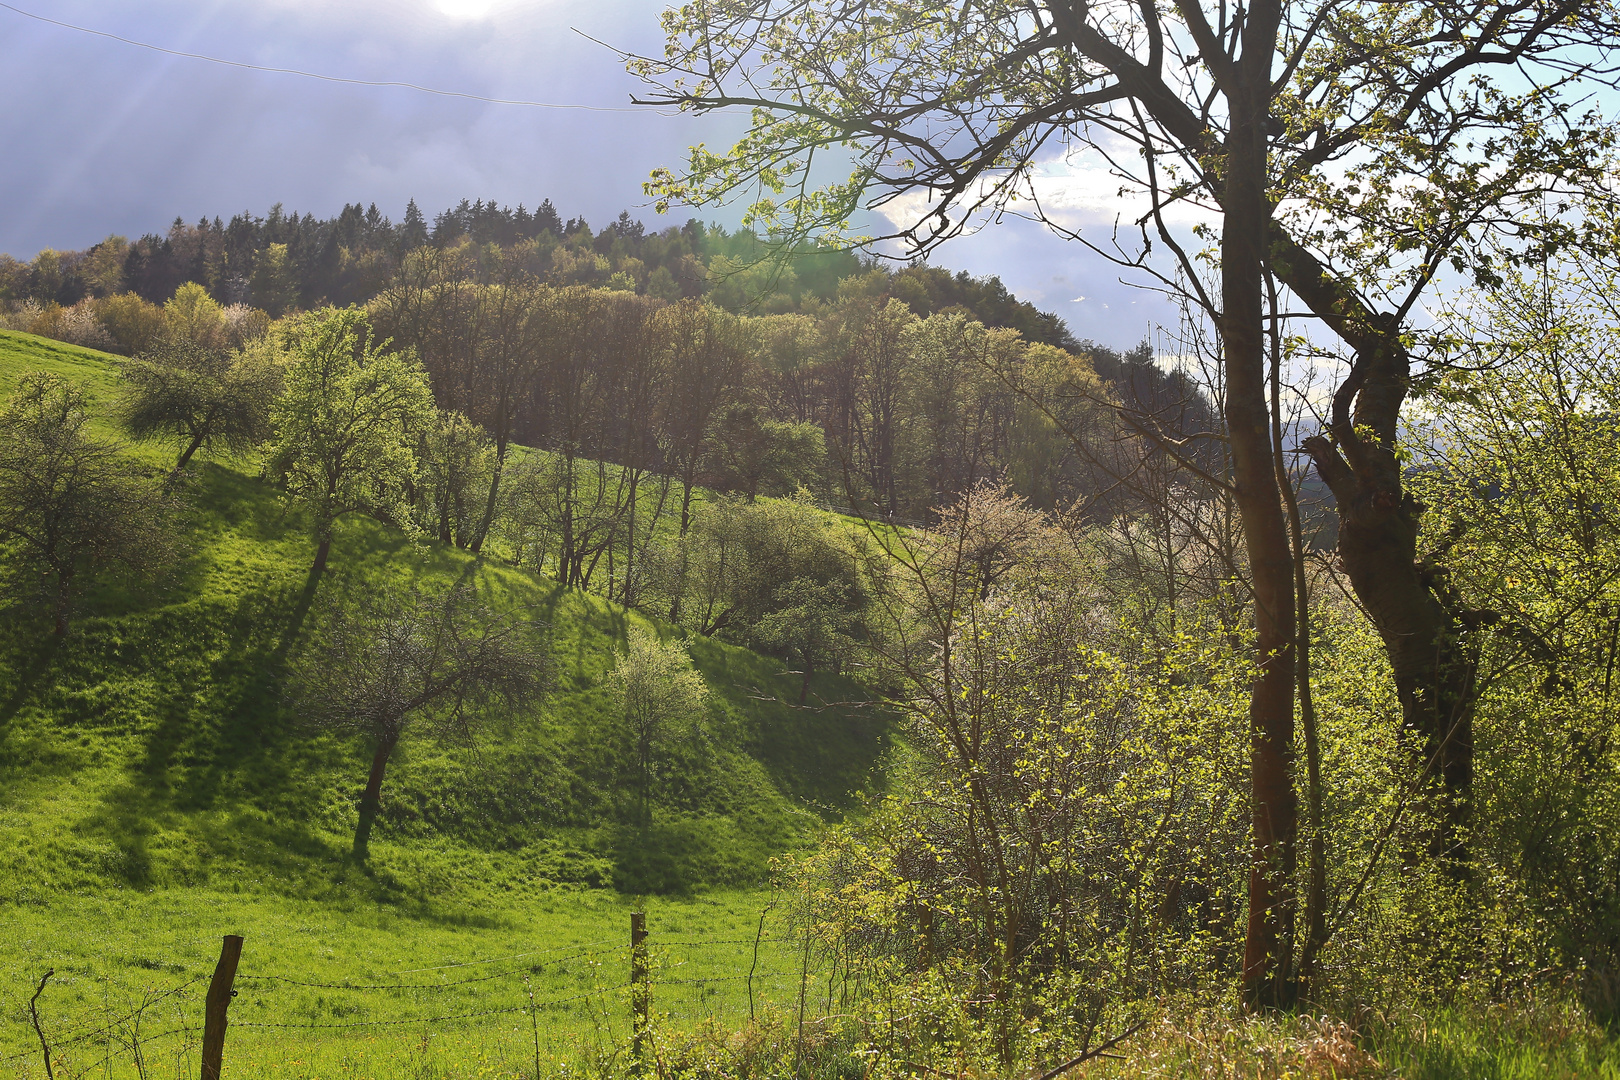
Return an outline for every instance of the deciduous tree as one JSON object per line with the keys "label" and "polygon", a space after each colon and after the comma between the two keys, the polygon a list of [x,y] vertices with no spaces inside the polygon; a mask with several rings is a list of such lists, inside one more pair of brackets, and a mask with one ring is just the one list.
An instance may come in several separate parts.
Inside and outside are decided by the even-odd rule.
{"label": "deciduous tree", "polygon": [[264,344],[230,352],[181,338],[171,338],[122,366],[123,386],[119,404],[120,419],[136,440],[161,440],[179,445],[176,472],[184,468],[199,449],[240,453],[261,443],[271,435],[270,413],[281,386],[281,370],[272,348]]}
{"label": "deciduous tree", "polygon": [[413,434],[433,424],[434,408],[425,373],[413,357],[394,351],[374,337],[365,313],[355,308],[330,308],[306,316],[286,331],[290,359],[285,371],[285,391],[272,409],[273,438],[265,471],[281,485],[289,498],[309,508],[317,547],[312,573],[318,575],[326,565],[336,520],[347,513],[362,513],[403,525],[409,518],[406,493],[418,470]]}
{"label": "deciduous tree", "polygon": [[425,722],[440,734],[470,738],[495,707],[513,707],[533,700],[542,688],[546,665],[530,626],[513,613],[498,614],[481,602],[470,587],[458,586],[439,592],[385,590],[375,597],[334,607],[330,628],[296,661],[291,700],[301,722],[320,729],[358,733],[373,743],[372,765],[360,801],[353,851],[356,858],[366,858],[370,833],[381,804],[381,791],[389,761],[402,736],[417,722]]}
{"label": "deciduous tree", "polygon": [[643,829],[651,824],[651,800],[656,777],[657,755],[667,744],[686,735],[700,722],[709,690],[701,674],[693,668],[685,646],[678,642],[663,642],[652,632],[635,626],[630,632],[626,655],[620,659],[611,677],[612,692],[635,745],[640,818]]}
{"label": "deciduous tree", "polygon": [[30,572],[54,618],[55,633],[61,637],[68,632],[74,596],[84,577],[111,562],[141,569],[153,565],[164,551],[164,522],[177,505],[174,497],[142,479],[117,445],[92,438],[88,430],[89,419],[83,392],[63,376],[34,371],[23,376],[0,419],[0,540],[20,571]]}
{"label": "deciduous tree", "polygon": [[[696,147],[683,171],[659,170],[648,187],[661,205],[710,203],[763,184],[744,220],[792,240],[815,228],[849,233],[856,212],[913,198],[925,208],[901,221],[895,236],[926,251],[991,213],[1043,214],[1036,172],[1066,151],[1087,153],[1139,196],[1139,248],[1078,239],[1143,271],[1150,246],[1170,254],[1159,276],[1219,327],[1233,486],[1253,578],[1257,672],[1251,705],[1254,833],[1244,977],[1251,1000],[1285,1001],[1293,991],[1295,580],[1274,451],[1265,354],[1268,273],[1353,356],[1324,433],[1305,444],[1338,503],[1340,554],[1353,587],[1378,626],[1392,663],[1406,726],[1418,734],[1465,819],[1471,768],[1468,626],[1424,580],[1416,546],[1421,507],[1404,489],[1398,445],[1400,411],[1416,375],[1409,319],[1444,268],[1490,281],[1504,262],[1579,239],[1579,197],[1605,189],[1610,128],[1580,101],[1593,80],[1606,75],[1617,28],[1613,5],[1602,0],[1388,3],[1347,0],[1222,4],[1063,0],[722,0],[669,11],[665,55],[630,62],[660,89],[650,100],[700,112],[734,105],[752,109],[749,129],[727,154]],[[1206,262],[1170,213],[1189,204],[1220,222]],[[817,186],[828,156],[854,157],[847,178]]]}

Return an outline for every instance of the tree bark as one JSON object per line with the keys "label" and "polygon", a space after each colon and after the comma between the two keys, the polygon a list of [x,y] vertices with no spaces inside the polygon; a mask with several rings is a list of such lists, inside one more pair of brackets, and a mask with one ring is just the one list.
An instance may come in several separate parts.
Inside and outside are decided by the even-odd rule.
{"label": "tree bark", "polygon": [[1473,714],[1476,664],[1461,619],[1437,595],[1433,573],[1423,566],[1416,549],[1423,506],[1402,488],[1398,463],[1363,460],[1359,469],[1347,464],[1329,440],[1318,436],[1305,444],[1335,498],[1339,520],[1338,554],[1341,566],[1379,633],[1392,668],[1404,727],[1412,738],[1419,765],[1440,783],[1439,827],[1429,841],[1430,854],[1459,866],[1467,861],[1466,832],[1470,820],[1473,761]]}
{"label": "tree bark", "polygon": [[1276,3],[1255,4],[1246,27],[1243,56],[1227,95],[1232,117],[1224,165],[1221,258],[1221,333],[1226,371],[1225,416],[1232,454],[1234,483],[1253,584],[1258,671],[1250,697],[1252,847],[1248,887],[1248,915],[1242,975],[1246,999],[1254,1006],[1278,1006],[1291,1000],[1297,815],[1294,781],[1295,602],[1292,558],[1274,464],[1266,379],[1263,274],[1271,210],[1266,189],[1268,154],[1267,135],[1270,70],[1278,13]]}
{"label": "tree bark", "polygon": [[359,816],[353,844],[353,857],[363,861],[368,855],[369,837],[380,806],[380,793],[388,761],[397,742],[397,737],[389,737],[380,741],[375,752],[367,784],[362,794],[359,809]]}
{"label": "tree bark", "polygon": [[502,478],[507,451],[507,442],[503,439],[498,442],[496,450],[496,458],[485,508],[478,529],[468,549],[475,554],[481,553],[482,546],[493,523],[497,509],[500,483]]}
{"label": "tree bark", "polygon": [[70,576],[59,572],[54,607],[54,635],[58,638],[64,638],[69,631],[71,612],[71,590],[72,584]]}
{"label": "tree bark", "polygon": [[204,435],[196,435],[179,457],[174,471],[178,472],[185,468],[194,454],[201,446],[204,440]]}
{"label": "tree bark", "polygon": [[1334,498],[1339,521],[1339,563],[1379,633],[1392,667],[1404,728],[1412,737],[1420,765],[1440,782],[1440,826],[1430,839],[1430,852],[1460,869],[1467,863],[1466,834],[1471,815],[1476,660],[1468,639],[1466,613],[1447,601],[1439,574],[1424,565],[1417,552],[1423,506],[1403,487],[1402,465],[1396,452],[1400,409],[1410,389],[1410,357],[1400,339],[1397,319],[1375,313],[1329,275],[1312,256],[1280,233],[1272,241],[1280,277],[1355,351],[1355,365],[1334,395],[1327,434],[1306,439],[1303,445]]}
{"label": "tree bark", "polygon": [[319,540],[315,558],[311,571],[311,577],[318,577],[324,572],[328,559],[332,542],[329,534]]}
{"label": "tree bark", "polygon": [[1273,277],[1267,276],[1267,294],[1271,323],[1271,404],[1274,465],[1287,516],[1292,555],[1296,608],[1296,669],[1300,722],[1305,746],[1307,777],[1307,811],[1311,832],[1308,856],[1304,938],[1296,975],[1300,993],[1306,993],[1321,948],[1326,944],[1326,845],[1317,718],[1311,681],[1311,604],[1304,530],[1298,497],[1284,456],[1281,393],[1282,344],[1281,311]]}

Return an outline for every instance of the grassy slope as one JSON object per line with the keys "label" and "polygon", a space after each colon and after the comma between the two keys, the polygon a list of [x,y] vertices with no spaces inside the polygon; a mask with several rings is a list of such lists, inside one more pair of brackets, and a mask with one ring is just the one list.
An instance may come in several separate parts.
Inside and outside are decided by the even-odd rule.
{"label": "grassy slope", "polygon": [[[300,525],[266,485],[237,471],[209,463],[192,491],[197,510],[182,560],[160,584],[109,582],[87,598],[73,634],[58,646],[23,609],[10,609],[0,636],[0,849],[0,897],[45,888],[202,883],[246,874],[295,892],[328,888],[352,823],[365,749],[355,741],[297,733],[276,703],[279,671],[326,605],[386,582],[471,580],[551,626],[558,676],[543,707],[466,748],[408,736],[390,773],[373,880],[380,897],[444,897],[462,878],[511,886],[562,881],[653,891],[758,880],[769,853],[791,846],[865,782],[883,742],[883,722],[869,712],[795,710],[772,693],[791,689],[779,663],[707,640],[694,643],[694,658],[715,691],[708,742],[682,748],[648,839],[626,829],[628,762],[602,681],[635,616],[591,596],[357,519],[346,521],[313,607],[306,570],[312,549]],[[25,370],[40,368],[70,375],[103,407],[116,390],[112,357],[25,335],[0,333],[0,393]],[[827,700],[849,700],[860,692],[831,678],[819,690]],[[154,446],[142,454],[154,465],[167,457]]]}
{"label": "grassy slope", "polygon": [[[558,884],[680,894],[704,887],[748,887],[762,880],[770,855],[799,846],[868,780],[886,739],[884,719],[874,711],[798,710],[788,704],[797,689],[777,661],[701,639],[692,654],[714,690],[708,741],[683,746],[648,836],[629,826],[629,760],[601,682],[636,615],[510,567],[477,560],[361,519],[343,523],[328,573],[311,596],[306,571],[313,552],[298,515],[288,513],[268,486],[245,472],[211,462],[200,469],[184,555],[159,583],[107,581],[85,598],[69,638],[58,644],[33,612],[15,606],[0,612],[0,911],[12,913],[0,942],[0,963],[16,978],[51,954],[100,972],[112,956],[139,953],[144,935],[202,923],[213,941],[221,904],[238,919],[276,925],[285,905],[298,905],[319,936],[338,935],[357,913],[494,935],[565,932],[533,912],[598,901],[559,899]],[[446,581],[466,578],[550,624],[557,671],[556,688],[540,708],[464,747],[408,734],[390,771],[370,867],[360,872],[345,859],[368,754],[360,740],[300,733],[278,705],[279,672],[322,616],[323,606],[390,581]],[[43,339],[0,331],[0,395],[26,370],[48,369],[73,377],[103,409],[117,389],[114,358]],[[127,896],[129,920],[105,920],[87,937],[66,914],[87,897]],[[855,686],[823,677],[817,693],[834,702],[860,695]],[[169,461],[165,448],[132,451],[153,468]],[[131,892],[170,898],[162,910]]]}

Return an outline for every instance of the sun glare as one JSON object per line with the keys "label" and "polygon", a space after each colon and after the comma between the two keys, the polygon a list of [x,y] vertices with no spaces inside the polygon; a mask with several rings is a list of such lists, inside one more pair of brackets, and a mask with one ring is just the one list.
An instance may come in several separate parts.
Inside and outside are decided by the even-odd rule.
{"label": "sun glare", "polygon": [[435,7],[441,13],[455,20],[475,20],[487,17],[495,5],[495,0],[436,0]]}

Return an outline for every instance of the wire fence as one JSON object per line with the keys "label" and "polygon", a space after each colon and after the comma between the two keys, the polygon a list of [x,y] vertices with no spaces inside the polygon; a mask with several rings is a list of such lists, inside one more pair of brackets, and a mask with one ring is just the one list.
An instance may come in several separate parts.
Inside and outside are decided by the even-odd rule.
{"label": "wire fence", "polygon": [[[458,1036],[468,1051],[500,1059],[491,1074],[524,1077],[559,1071],[558,1064],[584,1057],[622,1060],[644,1051],[643,1033],[654,1027],[664,1033],[738,1027],[765,1011],[804,1008],[807,995],[819,1001],[825,976],[802,937],[767,935],[750,937],[714,938],[646,935],[524,951],[405,969],[385,979],[326,980],[275,968],[273,956],[258,960],[248,942],[239,971],[185,971],[176,973],[172,985],[147,989],[137,1003],[116,1009],[105,1001],[99,1013],[53,1009],[45,979],[35,995],[42,1007],[0,1016],[0,1071],[17,1077],[198,1075],[210,1077],[207,1052],[214,1027],[235,1075],[322,1075],[290,1068],[326,1059],[351,1061],[357,1053],[423,1054],[434,1041]],[[834,1004],[834,983],[824,987],[827,1009]]]}

